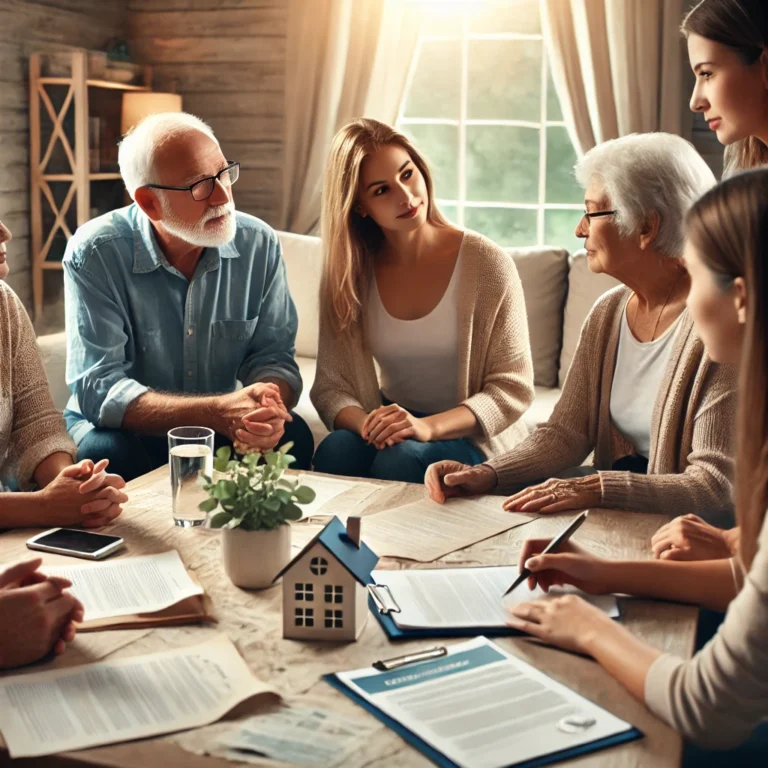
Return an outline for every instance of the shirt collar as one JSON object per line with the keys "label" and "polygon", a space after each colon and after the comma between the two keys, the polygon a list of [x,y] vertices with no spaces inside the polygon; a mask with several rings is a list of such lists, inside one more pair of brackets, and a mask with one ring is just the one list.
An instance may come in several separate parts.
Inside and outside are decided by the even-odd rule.
{"label": "shirt collar", "polygon": [[[134,252],[133,273],[138,274],[151,272],[162,266],[171,267],[158,244],[153,226],[148,216],[136,204],[132,203],[135,210],[133,248]],[[212,263],[217,267],[220,258],[239,258],[239,253],[233,240],[217,248],[206,248],[205,253],[213,255]]]}

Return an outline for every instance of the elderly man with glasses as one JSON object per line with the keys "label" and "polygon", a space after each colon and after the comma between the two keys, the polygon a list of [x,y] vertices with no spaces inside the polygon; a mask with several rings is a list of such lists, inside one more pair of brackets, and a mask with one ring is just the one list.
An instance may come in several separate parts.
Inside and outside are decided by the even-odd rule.
{"label": "elderly man with glasses", "polygon": [[120,171],[134,204],[98,218],[81,227],[70,240],[64,260],[68,354],[66,379],[73,393],[65,413],[68,430],[78,446],[78,457],[109,458],[112,469],[129,480],[168,462],[166,431],[178,426],[206,426],[217,432],[217,443],[234,443],[237,450],[265,451],[291,440],[298,468],[310,468],[314,440],[307,425],[291,410],[301,394],[302,382],[294,356],[297,315],[288,288],[280,244],[275,232],[261,220],[235,210],[232,187],[239,177],[239,164],[226,159],[210,127],[192,115],[175,113],[149,116],[123,139],[119,153]]}

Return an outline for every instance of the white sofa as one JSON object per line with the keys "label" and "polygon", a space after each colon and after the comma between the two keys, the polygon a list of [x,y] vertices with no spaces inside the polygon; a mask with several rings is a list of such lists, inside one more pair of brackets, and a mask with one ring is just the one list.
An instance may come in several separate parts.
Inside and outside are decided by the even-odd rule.
{"label": "white sofa", "polygon": [[[595,275],[590,272],[583,251],[571,256],[565,250],[546,247],[506,248],[517,265],[525,296],[534,366],[535,400],[524,418],[529,428],[547,420],[557,400],[578,340],[581,326],[592,305],[601,294],[618,283],[606,275]],[[299,324],[296,342],[296,355],[304,383],[304,391],[296,410],[310,425],[317,444],[328,433],[308,398],[316,367],[320,278],[322,266],[322,246],[319,238],[280,232],[290,289],[298,311]],[[70,395],[65,382],[66,341],[64,332],[40,337],[38,342],[56,407],[63,410]]]}

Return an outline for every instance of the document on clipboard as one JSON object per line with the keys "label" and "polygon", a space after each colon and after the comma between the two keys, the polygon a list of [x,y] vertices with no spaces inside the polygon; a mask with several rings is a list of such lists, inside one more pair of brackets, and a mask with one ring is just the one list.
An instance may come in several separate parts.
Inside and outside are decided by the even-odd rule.
{"label": "document on clipboard", "polygon": [[372,574],[374,584],[368,587],[379,612],[388,614],[397,627],[404,630],[439,629],[473,629],[478,631],[507,627],[508,609],[517,604],[533,600],[548,599],[564,594],[577,594],[598,607],[611,618],[618,618],[619,612],[616,596],[610,595],[589,595],[571,587],[552,587],[548,594],[538,587],[531,591],[525,584],[504,597],[505,592],[518,575],[518,566],[480,567],[428,569],[411,569],[395,571],[374,570]]}
{"label": "document on clipboard", "polygon": [[438,658],[381,671],[373,666],[328,676],[326,680],[390,727],[439,766],[467,768],[495,768],[540,766],[639,738],[644,735],[632,726],[508,653],[483,636],[442,650]]}

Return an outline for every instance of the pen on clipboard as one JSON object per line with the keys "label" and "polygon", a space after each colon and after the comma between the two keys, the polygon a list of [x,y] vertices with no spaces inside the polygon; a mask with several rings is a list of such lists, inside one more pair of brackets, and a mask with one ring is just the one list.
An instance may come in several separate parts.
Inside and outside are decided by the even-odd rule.
{"label": "pen on clipboard", "polygon": [[429,649],[388,659],[374,662],[372,666],[380,671],[388,671],[396,668],[414,663],[444,657],[448,652],[446,647],[436,647]]}
{"label": "pen on clipboard", "polygon": [[[554,552],[572,536],[584,522],[588,515],[588,511],[584,511],[570,522],[568,526],[556,536],[540,554],[544,555]],[[518,577],[505,592],[503,596],[508,595],[522,583],[531,575],[531,571],[524,566]]]}

